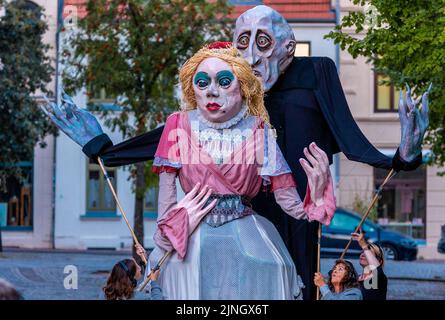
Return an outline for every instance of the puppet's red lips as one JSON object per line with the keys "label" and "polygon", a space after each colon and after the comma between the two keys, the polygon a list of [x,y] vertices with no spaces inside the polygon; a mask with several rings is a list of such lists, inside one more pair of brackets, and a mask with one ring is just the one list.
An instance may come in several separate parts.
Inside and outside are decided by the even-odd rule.
{"label": "puppet's red lips", "polygon": [[222,107],[219,104],[215,103],[208,103],[206,107],[209,111],[216,111],[220,109]]}

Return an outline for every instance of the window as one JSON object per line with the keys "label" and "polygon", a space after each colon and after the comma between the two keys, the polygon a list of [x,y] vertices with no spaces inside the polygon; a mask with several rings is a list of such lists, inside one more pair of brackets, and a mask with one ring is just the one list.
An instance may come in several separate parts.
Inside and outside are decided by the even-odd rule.
{"label": "window", "polygon": [[158,198],[159,188],[156,186],[157,187],[153,187],[149,188],[145,195],[144,202],[144,217],[148,218],[155,219],[157,218],[158,204]]}
{"label": "window", "polygon": [[32,162],[21,162],[15,165],[20,167],[24,176],[23,181],[20,181],[14,177],[7,178],[6,183],[6,190],[0,191],[0,226],[7,229],[23,229],[32,228],[33,222],[32,184],[33,170],[33,166]]}
{"label": "window", "polygon": [[294,56],[299,57],[307,57],[311,56],[311,43],[309,42],[296,42],[296,47],[295,51]]}
{"label": "window", "polygon": [[399,93],[392,85],[390,86],[381,84],[381,81],[388,80],[386,76],[377,73],[375,77],[375,107],[374,105],[375,112],[398,112],[398,107]]}
{"label": "window", "polygon": [[[88,163],[87,182],[87,214],[102,213],[110,213],[116,212],[116,205],[112,193],[104,176],[101,170],[99,165],[95,163],[90,159]],[[111,179],[113,186],[116,190],[116,168],[106,168],[108,175]]]}
{"label": "window", "polygon": [[100,88],[93,86],[95,85],[90,85],[88,91],[89,101],[95,103],[105,102],[114,103],[115,101],[115,97],[111,95],[108,95],[105,88]]}
{"label": "window", "polygon": [[[426,200],[426,168],[422,166],[415,171],[401,171],[388,182],[385,186],[378,201],[377,208],[379,222],[384,228],[400,232],[418,239],[425,239]],[[387,170],[379,169],[374,169],[374,180],[376,188],[381,184],[388,173]]]}

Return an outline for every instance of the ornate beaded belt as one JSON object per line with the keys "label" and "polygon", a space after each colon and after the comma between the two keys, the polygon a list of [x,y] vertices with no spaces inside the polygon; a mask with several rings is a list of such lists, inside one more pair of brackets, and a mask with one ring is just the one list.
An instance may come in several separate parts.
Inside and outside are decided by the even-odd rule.
{"label": "ornate beaded belt", "polygon": [[206,204],[207,205],[213,201],[214,199],[218,199],[216,206],[207,214],[204,220],[207,224],[213,227],[218,227],[233,220],[255,213],[251,207],[250,200],[248,197],[241,195],[227,194],[221,195],[215,194],[210,196]]}

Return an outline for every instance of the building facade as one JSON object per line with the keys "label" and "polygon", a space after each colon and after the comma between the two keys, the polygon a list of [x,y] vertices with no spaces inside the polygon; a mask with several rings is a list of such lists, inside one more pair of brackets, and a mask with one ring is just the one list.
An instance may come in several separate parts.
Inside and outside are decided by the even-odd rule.
{"label": "building facade", "polygon": [[[34,154],[33,158],[18,164],[27,175],[26,181],[22,183],[12,179],[8,180],[7,191],[0,194],[0,222],[3,246],[12,247],[41,248],[53,248],[54,230],[54,209],[53,205],[54,191],[54,157],[55,145],[53,136],[48,136],[45,140],[47,145],[44,149],[37,145],[34,149]],[[52,60],[53,65],[56,69],[57,45],[57,36],[60,8],[58,1],[52,0],[26,1],[26,10],[33,10],[36,5],[41,6],[44,10],[45,19],[48,25],[48,29],[42,41],[52,46],[48,54]],[[56,95],[56,75],[46,87]],[[35,97],[40,103],[42,99],[41,93],[37,92]]]}
{"label": "building facade", "polygon": [[[398,231],[413,237],[419,245],[419,258],[438,259],[445,259],[445,255],[438,254],[437,247],[441,232],[441,226],[445,224],[445,178],[436,175],[445,169],[424,165],[415,171],[398,173],[384,188],[376,210],[373,214],[375,219],[387,229]],[[400,126],[398,114],[398,102],[399,92],[392,87],[379,85],[382,75],[376,74],[363,57],[354,59],[345,51],[340,52],[340,77],[346,97],[352,113],[359,126],[367,138],[382,152],[390,156],[394,155],[400,142]],[[340,206],[354,208],[360,203],[369,203],[373,192],[383,181],[387,173],[385,170],[375,169],[367,165],[347,160],[342,153],[340,159],[340,175],[337,199]],[[358,10],[349,0],[340,0],[341,17],[345,16],[349,11]],[[355,34],[355,30],[344,30],[351,34]],[[428,155],[429,151],[424,149],[424,157]]]}

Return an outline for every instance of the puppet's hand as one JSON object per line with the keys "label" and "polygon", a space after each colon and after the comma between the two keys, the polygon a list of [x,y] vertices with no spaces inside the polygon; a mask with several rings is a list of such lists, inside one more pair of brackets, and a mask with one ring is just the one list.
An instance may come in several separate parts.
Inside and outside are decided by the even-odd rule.
{"label": "puppet's hand", "polygon": [[324,204],[323,198],[324,192],[326,188],[330,172],[329,169],[329,163],[328,158],[325,152],[321,149],[313,142],[309,147],[304,149],[304,153],[310,164],[304,158],[299,160],[307,176],[310,190],[310,194],[312,201],[317,205],[315,206],[320,206]]}
{"label": "puppet's hand", "polygon": [[421,152],[421,147],[423,139],[429,124],[428,111],[429,113],[428,100],[428,95],[432,87],[431,83],[428,89],[421,97],[422,102],[421,111],[417,106],[420,99],[416,102],[414,102],[411,96],[411,90],[407,83],[406,101],[404,100],[402,92],[400,92],[399,105],[399,114],[401,125],[401,141],[399,149],[400,156],[404,161],[409,162],[413,161]]}
{"label": "puppet's hand", "polygon": [[41,108],[45,114],[49,117],[54,124],[70,138],[75,142],[82,147],[90,140],[99,135],[103,134],[103,131],[97,119],[89,112],[84,109],[77,108],[71,97],[62,92],[62,103],[61,107],[45,98],[47,104],[41,105]]}
{"label": "puppet's hand", "polygon": [[200,184],[198,183],[185,197],[178,202],[177,206],[178,208],[182,207],[186,209],[188,214],[188,218],[189,224],[188,228],[190,236],[199,224],[203,217],[214,208],[217,202],[217,199],[213,200],[209,205],[205,206],[206,203],[212,193],[212,189],[205,185],[198,194]]}

